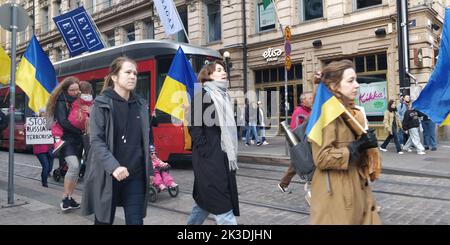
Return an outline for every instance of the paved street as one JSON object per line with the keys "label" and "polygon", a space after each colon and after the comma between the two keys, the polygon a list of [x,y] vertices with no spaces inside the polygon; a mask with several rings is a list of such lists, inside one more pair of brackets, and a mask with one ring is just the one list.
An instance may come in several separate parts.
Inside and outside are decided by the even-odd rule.
{"label": "paved street", "polygon": [[[281,193],[276,186],[287,167],[283,164],[267,164],[245,163],[241,162],[237,180],[239,192],[241,215],[238,219],[238,224],[262,224],[275,225],[280,224],[299,225],[308,224],[309,209],[304,200],[303,184],[296,175],[291,186],[292,194]],[[409,176],[396,174],[384,173],[381,178],[373,184],[374,193],[378,203],[382,208],[380,215],[384,224],[450,224],[450,179],[425,176]],[[63,188],[61,182],[49,181],[49,188],[45,188],[40,185],[40,166],[35,155],[15,153],[15,196],[18,204],[25,202],[22,206],[0,208],[0,224],[92,224],[92,217],[82,217],[79,210],[67,213],[62,213],[59,208]],[[175,167],[171,172],[180,187],[180,194],[176,197],[172,197],[166,192],[159,193],[157,201],[149,205],[148,214],[144,224],[185,224],[193,203],[191,195],[193,182],[193,176],[192,169],[189,163],[177,163]],[[449,151],[450,147],[440,147],[438,152],[434,152],[424,156],[411,153],[402,156],[392,153],[383,153],[383,162],[387,167],[394,168],[393,163],[405,173],[405,165],[416,172],[424,174],[420,162],[424,162],[429,167],[427,174],[433,171],[438,172],[441,165],[444,174],[449,172],[449,166],[443,166],[444,162],[450,166]],[[6,204],[7,196],[7,189],[8,153],[0,150],[0,202],[2,206]],[[281,144],[274,143],[266,148],[251,146],[244,149],[249,155],[252,150],[254,156],[272,153],[272,157],[276,158],[276,151],[281,152],[283,148]],[[116,224],[124,224],[123,211],[119,207],[116,217]],[[76,199],[80,201],[83,186],[81,181],[76,193]],[[205,224],[215,224],[210,217]]]}

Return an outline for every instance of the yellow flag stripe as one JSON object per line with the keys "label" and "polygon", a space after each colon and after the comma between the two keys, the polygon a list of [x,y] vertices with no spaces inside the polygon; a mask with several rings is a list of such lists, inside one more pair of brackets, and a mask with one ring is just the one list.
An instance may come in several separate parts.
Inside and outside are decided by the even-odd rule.
{"label": "yellow flag stripe", "polygon": [[184,110],[183,106],[189,106],[189,100],[187,94],[186,86],[174,79],[167,75],[165,80],[156,104],[155,108],[159,110],[169,114],[178,119],[182,121],[184,120]]}
{"label": "yellow flag stripe", "polygon": [[319,118],[312,128],[310,133],[308,136],[310,139],[319,145],[322,145],[323,140],[322,137],[322,129],[327,126],[327,125],[333,121],[343,113],[344,113],[345,109],[343,106],[336,97],[333,96],[327,101],[322,105],[322,113],[321,113]]}
{"label": "yellow flag stripe", "polygon": [[36,70],[34,66],[29,63],[27,59],[22,58],[22,60],[19,65],[18,71],[17,75],[16,80],[17,80],[17,84],[25,93],[29,98],[29,108],[33,110],[34,112],[38,112],[40,108],[45,108],[46,103],[50,97],[50,93],[48,93],[46,89],[35,79]]}
{"label": "yellow flag stripe", "polygon": [[450,113],[449,113],[446,118],[442,123],[440,126],[449,125],[450,127]]}
{"label": "yellow flag stripe", "polygon": [[9,83],[11,67],[11,61],[9,57],[6,53],[4,49],[1,46],[0,49],[0,83],[5,84],[5,85]]}

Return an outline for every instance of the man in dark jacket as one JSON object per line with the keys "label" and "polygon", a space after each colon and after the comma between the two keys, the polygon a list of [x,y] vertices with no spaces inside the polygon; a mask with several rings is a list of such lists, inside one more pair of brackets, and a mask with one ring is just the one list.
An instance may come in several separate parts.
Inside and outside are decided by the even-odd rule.
{"label": "man in dark jacket", "polygon": [[405,112],[402,124],[405,131],[409,136],[408,140],[405,144],[403,150],[409,152],[411,152],[410,146],[413,145],[415,146],[417,150],[417,154],[421,155],[426,154],[423,146],[421,143],[419,133],[419,129],[420,123],[418,114],[416,110],[412,108],[411,104],[410,103],[409,108],[409,109]]}

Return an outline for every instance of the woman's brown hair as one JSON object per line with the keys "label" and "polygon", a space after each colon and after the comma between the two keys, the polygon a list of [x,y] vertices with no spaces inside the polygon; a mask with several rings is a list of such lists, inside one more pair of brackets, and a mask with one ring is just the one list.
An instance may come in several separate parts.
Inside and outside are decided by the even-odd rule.
{"label": "woman's brown hair", "polygon": [[110,65],[108,75],[105,77],[103,87],[101,93],[102,93],[107,89],[111,87],[114,88],[114,83],[112,80],[112,76],[114,75],[118,76],[120,70],[125,62],[129,62],[135,65],[137,69],[137,65],[135,61],[127,57],[123,56],[124,57],[119,57],[114,60]]}
{"label": "woman's brown hair", "polygon": [[340,82],[342,81],[344,71],[351,68],[351,69],[355,70],[355,68],[353,62],[349,60],[343,60],[339,61],[334,61],[328,64],[322,71],[322,75],[320,81],[315,79],[315,83],[323,82],[337,98],[341,98],[343,96],[342,95],[338,90],[340,86]]}
{"label": "woman's brown hair", "polygon": [[203,83],[208,81],[212,81],[211,77],[210,77],[212,73],[216,70],[216,64],[223,66],[226,73],[226,68],[222,60],[217,60],[213,62],[205,65],[200,71],[197,78],[198,80],[198,82]]}
{"label": "woman's brown hair", "polygon": [[67,77],[60,83],[57,86],[52,92],[46,106],[46,111],[47,117],[52,119],[54,115],[55,105],[56,107],[56,101],[58,97],[63,92],[66,96],[68,93],[68,89],[73,83],[79,84],[80,82],[78,78],[72,76],[68,76],[70,77]]}
{"label": "woman's brown hair", "polygon": [[396,108],[392,108],[392,104],[396,103],[395,102],[392,98],[391,100],[389,100],[387,108],[389,112],[397,111],[396,110]]}

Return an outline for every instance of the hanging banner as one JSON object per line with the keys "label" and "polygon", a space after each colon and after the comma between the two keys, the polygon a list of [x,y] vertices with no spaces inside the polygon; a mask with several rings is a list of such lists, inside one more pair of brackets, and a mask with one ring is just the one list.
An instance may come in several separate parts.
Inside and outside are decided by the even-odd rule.
{"label": "hanging banner", "polygon": [[355,101],[356,104],[364,107],[367,116],[383,116],[384,112],[387,108],[387,81],[382,82],[364,83],[360,83],[359,94],[356,98]]}
{"label": "hanging banner", "polygon": [[72,57],[87,51],[91,52],[94,51],[99,50],[105,47],[99,34],[97,33],[96,28],[89,15],[86,11],[83,6],[82,6],[67,13],[53,18],[54,21],[66,44],[68,48],[71,57]]}

